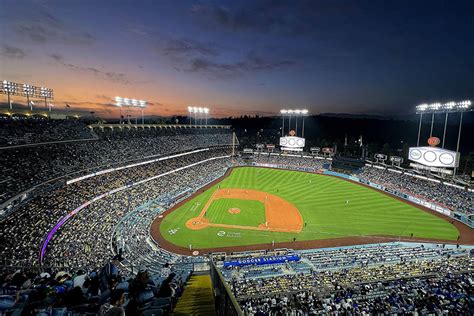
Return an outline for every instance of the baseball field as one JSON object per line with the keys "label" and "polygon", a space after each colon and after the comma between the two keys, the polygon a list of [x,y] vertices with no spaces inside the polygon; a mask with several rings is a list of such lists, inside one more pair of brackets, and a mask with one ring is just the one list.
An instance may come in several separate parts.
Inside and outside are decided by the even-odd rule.
{"label": "baseball field", "polygon": [[456,227],[448,221],[386,194],[364,186],[334,177],[317,174],[266,168],[242,167],[233,169],[230,174],[221,181],[201,191],[153,223],[159,230],[160,238],[168,243],[179,247],[197,249],[222,248],[253,245],[321,240],[378,236],[400,238],[426,239],[456,241],[460,233]]}

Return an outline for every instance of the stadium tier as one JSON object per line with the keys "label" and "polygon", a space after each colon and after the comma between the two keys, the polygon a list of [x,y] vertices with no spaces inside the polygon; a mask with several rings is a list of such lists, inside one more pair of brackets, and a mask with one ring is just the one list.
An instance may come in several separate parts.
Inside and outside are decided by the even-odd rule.
{"label": "stadium tier", "polygon": [[[417,312],[421,314],[467,314],[471,309],[474,236],[472,229],[454,215],[470,216],[473,209],[473,192],[416,177],[407,172],[397,172],[367,164],[349,174],[331,170],[330,157],[305,153],[291,154],[274,149],[253,153],[250,159],[242,158],[238,140],[229,126],[139,125],[85,125],[79,122],[9,121],[6,126],[10,131],[0,150],[2,212],[0,216],[1,312],[31,314],[102,314],[120,301],[128,315],[197,314],[244,315],[403,314]],[[34,131],[35,137],[23,137],[22,131]]]}

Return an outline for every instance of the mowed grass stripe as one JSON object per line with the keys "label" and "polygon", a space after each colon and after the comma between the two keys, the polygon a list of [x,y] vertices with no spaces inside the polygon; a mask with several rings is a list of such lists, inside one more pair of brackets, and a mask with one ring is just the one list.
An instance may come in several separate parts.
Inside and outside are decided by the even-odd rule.
{"label": "mowed grass stripe", "polygon": [[[160,228],[164,237],[175,244],[187,247],[191,240],[195,248],[223,247],[228,246],[258,244],[285,241],[291,241],[294,237],[298,240],[311,240],[350,236],[385,235],[407,237],[413,233],[414,237],[455,240],[459,233],[455,227],[448,222],[401,201],[369,188],[333,177],[292,171],[264,168],[247,167],[234,169],[230,175],[219,184],[221,188],[237,188],[258,190],[277,195],[295,205],[300,212],[306,225],[299,234],[231,229],[225,231],[235,233],[230,237],[220,237],[216,235],[220,229],[210,227],[200,231],[192,231],[186,228],[184,224],[189,218],[197,216],[217,186],[213,187],[166,216]],[[239,225],[258,225],[259,215],[250,212],[242,213],[237,216],[226,217],[227,210],[233,203],[228,202],[221,205],[216,204],[213,216],[219,221]],[[172,235],[166,232],[171,228],[179,228],[178,233]],[[195,203],[200,203],[199,207],[191,208]]]}

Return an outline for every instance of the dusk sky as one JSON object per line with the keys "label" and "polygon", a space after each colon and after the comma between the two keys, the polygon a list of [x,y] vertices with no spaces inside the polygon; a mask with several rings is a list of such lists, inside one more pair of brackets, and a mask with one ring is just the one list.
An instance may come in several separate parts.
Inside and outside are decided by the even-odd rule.
{"label": "dusk sky", "polygon": [[[112,105],[115,95],[146,100],[150,103],[145,113],[165,115],[184,114],[188,105],[209,107],[213,116],[249,114],[271,115],[283,108],[308,108],[312,114],[327,112],[339,113],[404,114],[412,112],[417,104],[426,102],[474,99],[474,1],[336,1],[105,1],[64,0],[50,1],[0,0],[0,79],[54,88],[56,97],[53,103],[63,109],[66,102],[76,109],[92,110],[103,116],[118,116],[118,110]],[[15,97],[13,102],[26,103],[23,98]],[[1,102],[6,102],[6,96],[1,96]]]}

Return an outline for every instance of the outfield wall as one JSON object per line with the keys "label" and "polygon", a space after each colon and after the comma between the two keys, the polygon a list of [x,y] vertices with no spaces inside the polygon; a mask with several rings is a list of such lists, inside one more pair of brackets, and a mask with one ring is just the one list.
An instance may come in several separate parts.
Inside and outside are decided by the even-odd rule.
{"label": "outfield wall", "polygon": [[345,179],[355,182],[363,184],[385,192],[408,201],[422,206],[442,214],[450,217],[467,225],[472,228],[474,228],[474,221],[470,220],[465,214],[453,211],[446,207],[437,203],[423,199],[419,197],[395,190],[373,182],[369,181],[353,176],[341,173],[325,170],[322,174],[334,176]]}

